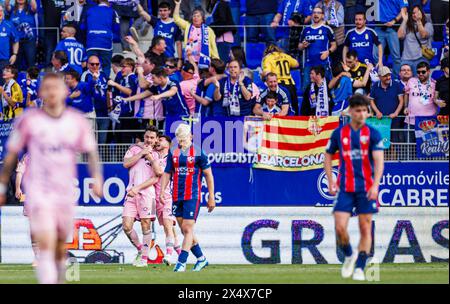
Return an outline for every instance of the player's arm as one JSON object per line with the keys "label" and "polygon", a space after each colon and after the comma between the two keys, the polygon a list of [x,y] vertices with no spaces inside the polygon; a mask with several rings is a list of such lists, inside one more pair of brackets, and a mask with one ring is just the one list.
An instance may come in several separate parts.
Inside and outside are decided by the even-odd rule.
{"label": "player's arm", "polygon": [[117,89],[121,92],[126,95],[131,96],[132,92],[132,89],[130,88],[125,87],[119,84],[112,80],[109,80],[108,83],[108,85]]}
{"label": "player's arm", "polygon": [[152,153],[148,153],[146,156],[146,160],[148,160],[149,161],[154,172],[154,173],[158,179],[162,176],[164,172],[164,168],[160,165],[159,161],[153,157]]}
{"label": "player's arm", "polygon": [[161,197],[163,197],[166,189],[168,187],[171,177],[171,173],[165,172],[164,172],[161,178]]}
{"label": "player's arm", "polygon": [[0,175],[0,206],[4,205],[6,202],[6,198],[7,186],[12,173],[16,166],[18,159],[18,153],[9,151],[8,153],[4,159],[3,164]]}
{"label": "player's arm", "polygon": [[208,189],[209,196],[207,205],[208,209],[209,214],[210,213],[214,210],[216,205],[215,200],[214,178],[213,175],[212,170],[213,169],[209,168],[203,171],[206,181]]}
{"label": "player's arm", "polygon": [[335,196],[337,192],[337,188],[334,181],[333,182],[332,166],[332,162],[333,154],[331,154],[327,152],[326,154],[325,152],[324,165],[324,169],[326,173],[327,179],[329,182],[329,186],[328,184],[329,190],[329,192],[331,196]]}
{"label": "player's arm", "polygon": [[127,36],[126,35],[125,40],[130,46],[133,52],[137,57],[137,62],[140,64],[144,63],[145,59],[145,55],[141,49],[140,48],[138,43],[134,40],[132,36]]}
{"label": "player's arm", "polygon": [[372,186],[369,190],[367,194],[368,199],[371,200],[377,200],[378,198],[379,188],[382,176],[383,176],[384,168],[384,151],[382,150],[376,150],[372,152],[372,154],[374,162],[374,182]]}
{"label": "player's arm", "polygon": [[283,104],[281,107],[281,112],[277,115],[280,116],[287,116],[289,112],[289,105],[287,104]]}
{"label": "player's arm", "polygon": [[16,188],[15,197],[18,199],[20,199],[23,193],[21,189],[21,186],[23,177],[23,173],[19,171],[20,172],[16,172],[15,187]]}
{"label": "player's arm", "polygon": [[130,157],[125,157],[124,160],[123,165],[126,169],[130,169],[132,167],[142,158],[149,153],[148,149],[143,148],[139,153]]}
{"label": "player's arm", "polygon": [[123,101],[128,102],[139,101],[143,99],[145,99],[151,96],[152,94],[152,92],[148,90],[145,91],[139,94],[126,98],[123,99]]}
{"label": "player's arm", "polygon": [[364,88],[366,87],[368,82],[370,78],[370,73],[373,68],[373,65],[369,63],[367,66],[367,68],[363,77],[363,80],[354,80],[353,85],[354,88]]}
{"label": "player's arm", "polygon": [[155,95],[151,98],[154,100],[161,99],[170,98],[176,95],[178,91],[178,88],[175,86],[174,86],[169,90],[159,95]]}
{"label": "player's arm", "polygon": [[158,182],[159,178],[157,177],[152,177],[143,183],[130,189],[128,193],[127,192],[127,196],[132,197],[134,197],[139,194],[139,192],[148,188],[154,185]]}
{"label": "player's arm", "polygon": [[102,168],[100,164],[99,154],[98,153],[97,149],[95,149],[87,153],[88,159],[88,166],[89,172],[91,176],[94,180],[93,189],[94,194],[98,197],[102,197],[103,195],[103,177]]}

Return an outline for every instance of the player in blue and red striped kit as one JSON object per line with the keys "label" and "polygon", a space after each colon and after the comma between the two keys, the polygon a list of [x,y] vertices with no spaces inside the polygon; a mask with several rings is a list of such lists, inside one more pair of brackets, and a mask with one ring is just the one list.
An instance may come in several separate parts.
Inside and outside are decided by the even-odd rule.
{"label": "player in blue and red striped kit", "polygon": [[[351,122],[335,130],[332,135],[327,148],[324,165],[329,183],[329,191],[332,196],[337,195],[333,211],[334,215],[336,232],[338,243],[346,256],[342,270],[342,277],[347,278],[353,276],[353,280],[365,280],[364,270],[371,247],[372,242],[371,227],[373,214],[378,213],[378,205],[377,201],[380,183],[384,168],[384,147],[382,138],[379,132],[365,123],[369,113],[369,101],[365,96],[355,95],[349,99]],[[360,239],[358,254],[353,254],[347,229],[350,217],[354,213],[359,217]],[[334,154],[339,151],[340,158],[339,174],[337,182],[332,179],[332,159]]]}
{"label": "player in blue and red striped kit", "polygon": [[172,148],[168,156],[165,171],[161,181],[161,193],[163,193],[167,187],[172,176],[173,182],[173,212],[182,231],[184,238],[180,255],[174,271],[183,273],[186,269],[186,265],[190,250],[198,260],[192,271],[200,271],[209,264],[203,254],[194,232],[194,227],[199,214],[201,199],[201,181],[204,174],[207,183],[209,195],[207,204],[209,213],[213,211],[215,207],[214,188],[214,180],[211,168],[206,155],[201,149],[193,145],[191,130],[187,124],[181,124],[176,131],[176,137],[178,141],[178,146]]}

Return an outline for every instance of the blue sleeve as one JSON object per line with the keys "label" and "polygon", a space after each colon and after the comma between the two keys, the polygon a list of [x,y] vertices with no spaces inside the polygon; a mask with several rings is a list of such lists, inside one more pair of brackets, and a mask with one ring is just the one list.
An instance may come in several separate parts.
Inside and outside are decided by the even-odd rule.
{"label": "blue sleeve", "polygon": [[353,95],[353,84],[350,78],[346,77],[345,80],[345,87],[347,91],[348,92],[346,92],[349,97]]}
{"label": "blue sleeve", "polygon": [[203,150],[202,149],[201,154],[199,157],[198,163],[199,167],[203,170],[206,170],[210,168],[211,166],[208,160],[208,158],[206,154],[205,154]]}
{"label": "blue sleeve", "polygon": [[327,27],[328,32],[328,36],[330,43],[333,42],[335,42],[336,41],[334,32],[330,29],[328,28]]}
{"label": "blue sleeve", "polygon": [[397,95],[403,95],[404,93],[404,88],[403,84],[399,81],[397,83],[396,81],[397,87]]}
{"label": "blue sleeve", "polygon": [[371,32],[373,37],[373,41],[374,45],[378,46],[382,43],[379,41],[378,35],[376,33],[372,32]]}
{"label": "blue sleeve", "polygon": [[65,49],[63,41],[60,41],[57,45],[55,49],[55,51],[66,51],[66,49]]}
{"label": "blue sleeve", "polygon": [[211,84],[210,84],[207,89],[205,94],[204,98],[210,101],[212,101],[214,99],[215,85]]}
{"label": "blue sleeve", "polygon": [[375,89],[377,85],[375,84],[374,83],[371,87],[370,94],[369,93],[370,99],[376,100],[375,101],[377,100],[376,91]]}
{"label": "blue sleeve", "polygon": [[326,149],[326,153],[333,155],[339,150],[339,141],[340,129],[335,129],[337,130],[334,130],[329,141],[328,145]]}
{"label": "blue sleeve", "polygon": [[371,135],[370,144],[372,151],[379,151],[384,150],[384,146],[383,139],[379,131],[373,128],[371,128]]}
{"label": "blue sleeve", "polygon": [[350,47],[351,46],[350,39],[350,35],[347,33],[345,37],[344,44],[344,46]]}
{"label": "blue sleeve", "polygon": [[134,74],[129,78],[131,78],[130,85],[131,91],[132,89],[132,95],[130,96],[136,95],[138,86],[138,80],[135,74]]}
{"label": "blue sleeve", "polygon": [[170,150],[167,158],[167,163],[165,169],[165,173],[172,174],[174,169],[173,160],[173,156],[171,151]]}
{"label": "blue sleeve", "polygon": [[83,46],[82,51],[82,62],[87,62],[88,58],[87,57],[87,53],[85,48]]}

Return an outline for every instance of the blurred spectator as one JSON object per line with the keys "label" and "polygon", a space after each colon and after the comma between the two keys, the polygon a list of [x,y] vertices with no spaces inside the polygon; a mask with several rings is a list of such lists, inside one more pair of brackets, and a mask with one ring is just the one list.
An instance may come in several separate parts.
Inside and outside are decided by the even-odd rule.
{"label": "blurred spectator", "polygon": [[231,48],[230,55],[230,61],[233,60],[235,60],[239,62],[242,68],[246,68],[247,66],[247,64],[245,52],[244,48],[240,46],[235,46]]}
{"label": "blurred spectator", "polygon": [[339,1],[335,0],[322,0],[317,3],[315,7],[321,7],[324,13],[324,21],[326,25],[330,26],[334,33],[335,38],[337,45],[337,49],[331,55],[333,61],[338,62],[342,57],[342,51],[344,43],[345,37],[344,14],[344,7]]}
{"label": "blurred spectator", "polygon": [[46,66],[50,65],[53,53],[56,47],[61,20],[61,16],[63,11],[65,7],[65,0],[40,0],[42,8],[43,16],[43,24],[39,26],[47,28],[41,31],[43,31],[45,50],[45,64]]}
{"label": "blurred spectator", "polygon": [[18,70],[25,70],[29,67],[35,65],[36,53],[37,33],[36,28],[35,15],[37,8],[36,0],[16,0],[14,6],[10,5],[10,0],[6,0],[5,5],[6,9],[9,14],[10,19],[16,28],[19,35],[19,51],[17,61]]}
{"label": "blurred spectator", "polygon": [[[366,27],[366,17],[365,12],[358,12],[355,16],[355,28],[347,32],[345,40],[342,59],[343,57],[343,63],[349,50],[354,50],[358,53],[358,57],[362,62],[366,63],[367,61],[372,63],[373,65],[377,64],[380,68],[383,64],[383,47],[379,41],[377,33],[373,29]],[[376,45],[378,53],[378,64],[374,60],[373,52]]]}
{"label": "blurred spectator", "polygon": [[[241,13],[246,14],[246,25],[250,27],[246,28],[247,30],[248,42],[255,43],[262,41],[264,41],[268,44],[275,44],[276,40],[275,29],[269,26],[274,18],[278,8],[278,0],[246,0],[241,2]],[[264,38],[264,40],[261,40],[260,33]]]}
{"label": "blurred spectator", "polygon": [[216,0],[208,25],[213,29],[217,38],[216,40],[219,56],[222,61],[227,62],[230,60],[229,55],[231,48],[235,42],[234,36],[237,32],[237,28],[235,26],[231,12],[230,6],[226,0]]}
{"label": "blurred spectator", "polygon": [[[13,24],[6,20],[5,19],[5,12],[3,6],[0,5],[0,34],[0,51],[0,70],[3,71],[6,66],[10,64],[14,64],[17,60],[17,56],[19,49],[19,35],[15,28]],[[3,78],[0,78],[0,85],[4,84]]]}
{"label": "blurred spectator", "polygon": [[303,116],[319,116],[324,117],[328,116],[332,114],[332,110],[334,106],[330,92],[327,86],[327,82],[325,76],[325,68],[322,66],[315,66],[310,69],[310,85],[308,89],[304,93],[304,99],[301,106],[300,115]]}
{"label": "blurred spectator", "polygon": [[426,62],[420,62],[417,67],[417,78],[411,78],[405,88],[405,115],[407,115],[405,121],[406,125],[405,128],[409,130],[407,138],[409,143],[416,143],[415,131],[415,116],[435,116],[438,112],[438,107],[435,103],[436,97],[436,82],[431,77],[431,72],[429,64]]}
{"label": "blurred spectator", "polygon": [[124,38],[128,35],[132,19],[139,17],[137,9],[138,3],[139,5],[139,0],[109,0],[109,2],[120,18],[120,31],[121,43],[123,51],[131,51],[130,47]]}
{"label": "blurred spectator", "polygon": [[192,55],[195,61],[198,65],[199,69],[208,69],[212,58],[219,58],[216,42],[216,36],[213,30],[205,24],[205,12],[201,9],[195,9],[192,14],[192,19],[190,23],[180,17],[180,10],[181,0],[175,0],[176,3],[174,11],[174,21],[185,33],[184,40],[185,50],[190,49],[192,50]]}
{"label": "blurred spectator", "polygon": [[363,95],[367,95],[370,91],[371,86],[370,73],[373,66],[369,61],[368,65],[367,65],[360,62],[358,58],[358,53],[354,50],[347,52],[345,65],[344,69],[350,73],[352,81],[355,95],[357,93]]}
{"label": "blurred spectator", "polygon": [[445,74],[436,82],[436,104],[440,107],[439,115],[450,115],[449,92],[449,58],[444,58],[441,62],[441,68]]}
{"label": "blurred spectator", "polygon": [[83,31],[84,29],[87,33],[87,43],[86,41],[87,56],[95,55],[99,57],[102,65],[102,69],[106,76],[110,78],[111,66],[111,61],[113,46],[113,34],[119,26],[119,18],[117,14],[109,5],[107,0],[98,0],[99,4],[91,8],[87,11],[85,21],[80,25]]}
{"label": "blurred spectator", "polygon": [[253,89],[251,80],[242,73],[240,63],[233,59],[229,64],[229,76],[220,80],[215,82],[216,88],[214,96],[213,111],[213,116],[246,116],[251,115],[255,103],[252,99]]}
{"label": "blurred spectator", "polygon": [[2,108],[3,120],[8,120],[13,119],[21,115],[25,106],[23,94],[19,84],[17,83],[18,71],[13,65],[8,65],[4,67],[2,72],[2,76],[4,84],[0,89],[0,94],[2,101]]}
{"label": "blurred spectator", "polygon": [[[388,45],[393,62],[393,78],[396,79],[398,78],[401,62],[400,43],[399,38],[394,26],[401,21],[403,15],[407,15],[407,10],[408,4],[406,0],[379,0],[378,5],[379,19],[375,22],[380,26],[374,27],[384,50],[387,44]],[[379,62],[378,54],[375,54],[375,61]]]}
{"label": "blurred spectator", "polygon": [[151,45],[149,49],[145,54],[145,57],[150,57],[154,58],[156,63],[156,67],[162,67],[164,66],[167,59],[166,52],[167,47],[166,40],[164,37],[160,36],[155,36],[152,41]]}
{"label": "blurred spectator", "polygon": [[294,115],[295,113],[291,106],[291,101],[289,91],[283,87],[279,86],[277,76],[275,73],[270,73],[266,75],[266,79],[267,89],[261,93],[259,98],[253,110],[254,115],[262,116],[266,119],[271,119],[273,116],[270,111],[264,111],[264,108],[267,107],[267,100],[269,95],[275,94],[276,98],[275,106],[281,110],[275,114],[281,116]]}
{"label": "blurred spectator", "polygon": [[300,59],[301,53],[298,47],[303,27],[302,26],[303,22],[303,18],[300,14],[294,13],[291,17],[290,19],[292,23],[292,25],[289,30],[289,45],[287,50],[288,54],[297,59],[298,60]]}
{"label": "blurred spectator", "polygon": [[111,65],[112,71],[114,75],[114,78],[120,72],[121,68],[121,64],[124,58],[125,57],[119,54],[117,54],[113,56],[111,60]]}
{"label": "blurred spectator", "polygon": [[24,97],[26,101],[26,107],[37,107],[41,108],[42,104],[38,97],[39,85],[39,70],[35,65],[27,69],[26,78],[22,80],[20,84],[22,91]]}
{"label": "blurred spectator", "polygon": [[63,51],[55,51],[53,54],[51,61],[54,73],[55,72],[61,72],[59,73],[65,72],[69,70],[74,70],[81,74],[82,70],[77,66],[73,66],[69,64],[68,58],[67,54]]}
{"label": "blurred spectator", "polygon": [[111,102],[109,99],[109,95],[107,91],[108,87],[108,79],[102,70],[100,70],[100,60],[97,56],[93,55],[87,59],[87,70],[81,75],[81,82],[90,83],[93,88],[92,96],[95,112],[97,118],[96,123],[96,128],[98,131],[98,144],[106,144],[107,140],[107,134],[110,124],[110,120],[108,117],[108,112],[112,109]]}
{"label": "blurred spectator", "polygon": [[269,115],[269,117],[278,116],[280,116],[281,111],[282,111],[280,107],[278,106],[279,102],[279,98],[277,94],[273,92],[269,92],[265,98],[265,102],[262,108],[263,113]]}
{"label": "blurred spectator", "polygon": [[180,71],[177,66],[177,64],[178,60],[175,58],[168,58],[165,63],[164,70],[166,71],[167,75],[171,81],[173,81],[177,83],[180,83],[182,80],[182,76]]}
{"label": "blurred spectator", "polygon": [[413,73],[412,67],[408,64],[403,64],[401,65],[400,74],[400,81],[403,86],[403,88],[405,88],[409,80],[414,76]]}
{"label": "blurred spectator", "polygon": [[345,24],[354,24],[355,22],[355,17],[358,12],[366,12],[368,8],[368,5],[366,4],[366,0],[345,0],[342,2],[344,5],[344,20]]}
{"label": "blurred spectator", "polygon": [[57,44],[55,51],[64,51],[67,55],[69,60],[69,64],[73,66],[77,66],[80,72],[86,66],[86,62],[87,58],[85,49],[83,45],[75,39],[76,33],[76,26],[69,24],[62,28],[61,32],[61,36],[62,40]]}
{"label": "blurred spectator", "polygon": [[437,41],[442,41],[443,39],[443,34],[441,29],[441,25],[447,22],[447,21],[449,17],[449,0],[430,0],[431,18],[434,25],[434,40]]}
{"label": "blurred spectator", "polygon": [[332,116],[339,116],[345,113],[349,106],[348,100],[353,94],[353,86],[350,72],[345,72],[343,64],[340,62],[333,66],[333,77],[327,86],[330,90],[334,105],[332,112]]}
{"label": "blurred spectator", "polygon": [[92,98],[93,92],[93,88],[92,83],[80,82],[80,75],[75,70],[69,70],[64,73],[65,75],[65,81],[67,86],[69,90],[69,95],[66,101],[67,105],[72,107],[84,113],[88,119],[95,120],[96,117]]}
{"label": "blurred spectator", "polygon": [[291,104],[294,111],[297,116],[299,112],[297,89],[296,85],[291,75],[291,69],[295,69],[299,67],[298,61],[289,55],[284,53],[282,49],[275,45],[269,45],[265,51],[262,64],[263,75],[262,73],[263,78],[270,73],[275,73],[277,76],[278,82],[281,86],[285,87],[288,91],[291,99]]}
{"label": "blurred spectator", "polygon": [[189,62],[186,62],[183,67],[181,72],[183,81],[180,84],[181,92],[188,106],[190,114],[193,115],[195,112],[196,103],[194,98],[191,93],[192,91],[196,91],[197,87],[197,84],[200,79],[198,68],[193,58],[189,52],[187,55]]}
{"label": "blurred spectator", "polygon": [[[159,14],[159,18],[154,17],[149,14],[140,6],[138,8],[139,13],[144,19],[147,22],[153,27],[154,31],[154,36],[160,36],[165,38],[166,46],[165,52],[165,56],[169,58],[178,57],[179,58],[178,67],[181,68],[183,60],[182,47],[183,36],[181,31],[174,21],[171,17],[172,13],[172,8],[168,2],[161,2],[158,7]],[[135,31],[132,27],[129,31],[133,34]],[[133,36],[136,41],[136,32]]]}
{"label": "blurred spectator", "polygon": [[[380,78],[380,81],[374,84],[371,89],[369,97],[371,101],[371,107],[378,119],[385,117],[388,117],[392,119],[391,129],[398,130],[403,129],[404,119],[397,117],[402,114],[404,103],[404,94],[403,85],[397,80],[393,80],[391,74],[391,70],[387,67],[384,66],[379,69],[378,74]],[[397,131],[392,131],[391,141],[395,143],[401,142],[401,132]]]}
{"label": "blurred spectator", "polygon": [[[277,13],[274,18],[271,24],[271,27],[276,28],[279,26],[282,26],[282,28],[278,29],[277,36],[279,46],[287,52],[289,48],[289,42],[290,32],[288,27],[292,27],[295,25],[300,25],[309,24],[311,20],[312,8],[309,0],[282,0],[279,6]],[[297,14],[298,18],[296,23],[291,19],[294,14]]]}
{"label": "blurred spectator", "polygon": [[305,27],[301,35],[299,50],[306,50],[306,62],[304,63],[303,76],[303,91],[306,91],[310,85],[310,72],[312,67],[322,65],[325,69],[325,74],[327,79],[331,79],[331,67],[330,54],[337,50],[337,46],[334,34],[332,29],[324,23],[324,10],[320,7],[315,7],[313,10],[312,21],[312,25]]}
{"label": "blurred spectator", "polygon": [[402,63],[408,63],[413,69],[415,74],[417,64],[424,61],[429,63],[429,59],[424,58],[422,51],[422,47],[431,48],[431,44],[434,30],[432,24],[426,20],[426,17],[423,11],[419,6],[415,6],[408,14],[404,13],[402,16],[403,20],[401,25],[398,31],[398,35],[400,39],[404,40],[404,48],[402,56]]}

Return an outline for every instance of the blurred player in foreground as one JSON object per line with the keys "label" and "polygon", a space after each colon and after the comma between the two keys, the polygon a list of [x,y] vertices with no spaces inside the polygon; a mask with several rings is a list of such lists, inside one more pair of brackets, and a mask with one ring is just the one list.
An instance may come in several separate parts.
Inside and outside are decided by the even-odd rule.
{"label": "blurred player in foreground", "polygon": [[[166,238],[166,253],[163,260],[165,264],[169,265],[176,263],[181,252],[181,248],[179,245],[175,227],[176,223],[176,219],[173,213],[172,188],[168,186],[161,196],[161,178],[155,186],[156,194],[156,211],[159,224],[163,226]],[[158,143],[156,144],[155,149],[159,154],[159,161],[163,171],[166,167],[170,148],[172,142],[170,137],[161,134],[158,139]],[[163,196],[164,200],[161,199]]]}
{"label": "blurred player in foreground", "polygon": [[[27,171],[27,167],[29,163],[30,158],[29,158],[28,154],[24,154],[22,158],[18,163],[16,170],[16,174],[15,187],[16,187],[15,196],[20,202],[24,204],[23,211],[23,215],[28,218],[29,213],[27,210],[26,198],[24,193],[22,190],[22,183],[25,175]],[[30,231],[31,244],[34,256],[34,259],[32,264],[33,268],[37,266],[38,246],[34,236]]]}
{"label": "blurred player in foreground", "polygon": [[164,194],[172,176],[173,180],[173,212],[182,231],[184,238],[181,252],[174,270],[176,272],[182,272],[186,271],[186,265],[190,250],[198,260],[192,271],[200,271],[208,265],[208,261],[204,256],[194,232],[195,223],[199,214],[201,199],[201,183],[203,174],[204,174],[208,188],[209,195],[207,204],[208,212],[212,212],[215,208],[214,187],[214,180],[211,168],[206,155],[201,149],[193,145],[190,126],[182,123],[176,130],[175,134],[178,141],[178,146],[172,148],[167,158],[167,165],[161,181],[161,201],[165,201]]}
{"label": "blurred player in foreground", "polygon": [[[163,173],[163,169],[159,166],[159,154],[153,150],[158,138],[158,128],[151,126],[145,131],[143,145],[132,145],[126,153],[124,159],[124,167],[129,169],[129,182],[122,215],[123,229],[130,241],[136,248],[139,251],[133,264],[135,267],[147,267],[148,263],[149,250],[152,242],[152,230],[151,223],[156,217],[156,194],[154,185],[158,182],[159,178]],[[133,227],[134,223],[136,219],[140,221],[143,235],[141,243],[137,234]]]}
{"label": "blurred player in foreground", "polygon": [[[384,171],[384,147],[382,138],[379,132],[365,123],[369,113],[369,106],[370,102],[366,97],[357,94],[349,99],[351,122],[335,130],[332,135],[327,148],[324,165],[329,183],[329,191],[332,196],[337,195],[334,207],[335,228],[339,245],[345,255],[345,259],[341,273],[343,278],[353,277],[353,280],[364,281],[365,277],[364,271],[369,253],[371,249],[372,239],[371,231],[373,214],[378,213],[378,206],[377,202],[380,182]],[[347,231],[349,220],[354,211],[359,219],[360,239],[358,254],[353,254],[349,235]],[[339,151],[340,158],[339,175],[337,183],[332,179],[332,156]]]}
{"label": "blurred player in foreground", "polygon": [[63,283],[65,279],[66,261],[67,254],[65,244],[72,231],[76,202],[76,190],[73,181],[76,177],[77,171],[76,165],[78,153],[88,153],[89,171],[93,178],[92,192],[98,197],[102,196],[103,179],[99,163],[96,142],[89,123],[82,114],[74,110],[66,108],[65,102],[68,92],[63,79],[58,74],[50,73],[43,78],[39,94],[44,103],[43,109],[28,109],[16,122],[7,144],[8,153],[4,160],[4,164],[0,177],[0,206],[5,203],[6,186],[11,174],[17,163],[19,153],[26,149],[30,157],[30,161],[24,181],[27,198],[27,210],[29,214],[31,232],[34,236],[39,248],[38,264],[36,270],[39,283],[48,284]]}

